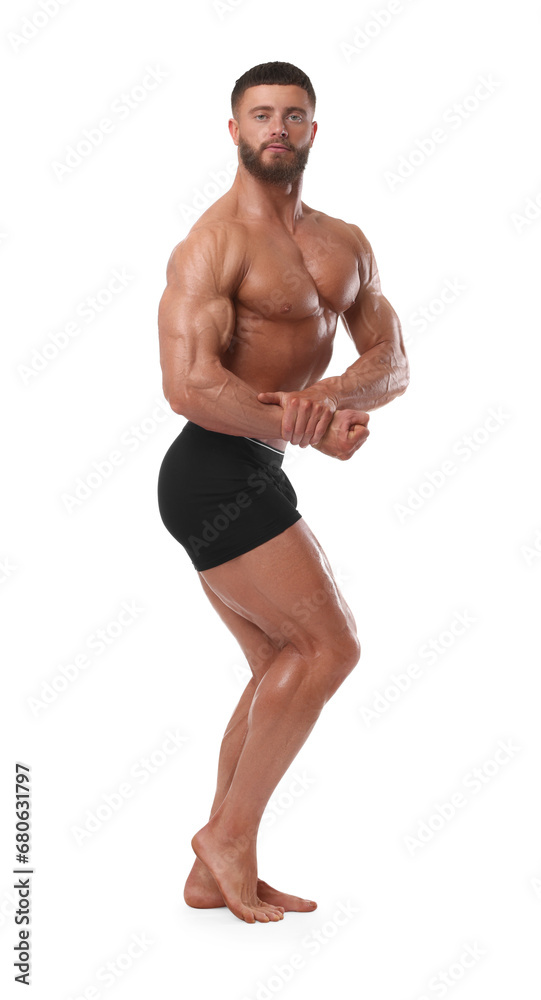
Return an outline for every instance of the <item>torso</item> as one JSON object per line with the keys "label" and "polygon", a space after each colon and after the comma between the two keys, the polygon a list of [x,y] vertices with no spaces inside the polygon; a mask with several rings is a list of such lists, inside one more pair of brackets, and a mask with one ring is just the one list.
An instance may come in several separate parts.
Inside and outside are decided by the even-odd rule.
{"label": "torso", "polygon": [[[240,217],[226,194],[205,213],[195,226],[217,220],[231,224],[232,251],[236,246],[244,261],[239,286],[233,298],[236,312],[236,329],[221,359],[222,365],[258,391],[301,390],[322,378],[331,358],[338,316],[352,305],[360,286],[359,270],[360,240],[348,224],[313,210],[303,204],[304,215],[291,235],[283,226]],[[263,438],[265,442],[284,451],[286,443],[281,439]]]}

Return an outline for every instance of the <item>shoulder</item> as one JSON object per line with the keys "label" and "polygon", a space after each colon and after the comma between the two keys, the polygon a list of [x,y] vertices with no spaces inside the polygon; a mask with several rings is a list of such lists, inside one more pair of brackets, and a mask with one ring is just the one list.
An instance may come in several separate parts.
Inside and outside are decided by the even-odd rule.
{"label": "shoulder", "polygon": [[212,276],[218,284],[223,282],[228,286],[240,284],[247,266],[247,241],[245,227],[236,219],[215,215],[197,220],[188,233],[172,250],[167,265],[167,283]]}
{"label": "shoulder", "polygon": [[311,215],[314,221],[330,236],[337,237],[350,246],[355,253],[359,260],[371,253],[371,247],[367,238],[358,225],[344,221],[343,219],[331,216],[321,211],[312,209],[305,205],[306,213]]}
{"label": "shoulder", "polygon": [[245,239],[245,228],[237,219],[216,216],[207,218],[201,217],[192,227],[184,238],[176,244],[171,253],[169,260],[173,265],[192,256],[196,257],[202,254],[218,253],[230,246],[235,252],[244,247]]}

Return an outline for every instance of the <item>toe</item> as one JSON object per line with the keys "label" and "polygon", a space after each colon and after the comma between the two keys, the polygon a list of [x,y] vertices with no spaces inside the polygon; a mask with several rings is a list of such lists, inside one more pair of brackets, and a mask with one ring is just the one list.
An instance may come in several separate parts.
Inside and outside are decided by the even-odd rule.
{"label": "toe", "polygon": [[311,910],[317,908],[317,903],[314,901],[298,898],[298,904],[300,909]]}

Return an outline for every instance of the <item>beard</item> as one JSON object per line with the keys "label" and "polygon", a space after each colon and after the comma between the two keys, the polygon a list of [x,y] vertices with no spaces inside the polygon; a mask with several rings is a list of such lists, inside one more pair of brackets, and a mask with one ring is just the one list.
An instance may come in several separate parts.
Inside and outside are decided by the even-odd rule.
{"label": "beard", "polygon": [[247,142],[239,137],[239,154],[242,162],[251,175],[257,179],[265,182],[278,185],[294,181],[304,170],[309,156],[310,146],[295,149],[287,144],[287,148],[292,151],[288,156],[281,154],[270,155],[264,163],[262,158],[264,147],[258,151]]}

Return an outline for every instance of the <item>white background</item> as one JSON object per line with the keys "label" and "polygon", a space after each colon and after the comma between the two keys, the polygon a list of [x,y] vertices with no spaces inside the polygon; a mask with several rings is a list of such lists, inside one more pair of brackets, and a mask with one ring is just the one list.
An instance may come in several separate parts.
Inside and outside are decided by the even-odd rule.
{"label": "white background", "polygon": [[[3,996],[22,992],[13,982],[14,768],[18,760],[32,766],[33,996],[40,998],[184,996],[236,998],[369,996],[372,1000],[536,996],[541,899],[538,638],[540,551],[538,409],[539,333],[537,291],[541,226],[538,125],[540,12],[536,3],[405,0],[400,4],[237,1],[233,4],[70,0],[49,17],[32,0],[9,0],[1,12],[3,135],[0,267],[3,282],[1,611],[4,623],[0,887],[0,980]],[[169,535],[159,517],[155,488],[162,457],[185,423],[162,398],[156,313],[171,249],[232,181],[237,153],[227,130],[233,82],[252,65],[275,59],[291,61],[308,73],[316,90],[318,131],[304,177],[303,201],[361,227],[373,246],[385,293],[401,317],[412,369],[407,394],[371,415],[371,439],[347,464],[289,445],[284,467],[296,488],[301,513],[321,541],[358,623],[362,660],[331,701],[270,802],[259,839],[259,874],[275,886],[319,901],[312,914],[289,913],[277,924],[245,925],[224,908],[199,912],[186,906],[181,892],[194,858],[189,839],[209,817],[221,736],[248,677],[238,645],[209,605],[186,553]],[[53,166],[106,116],[113,130],[61,179]],[[126,274],[124,289],[87,323],[76,310],[109,282],[115,269]],[[128,780],[135,793],[80,843],[75,832]],[[163,79],[128,114],[113,103],[143,83],[151,66]],[[356,355],[341,323],[329,374],[340,374]],[[131,769],[151,753],[160,764],[142,782]],[[86,652],[88,665],[63,684],[61,669]],[[113,451],[122,458],[105,479],[90,475]],[[74,320],[79,330],[53,355],[52,342]],[[418,152],[435,128],[446,135],[429,156]],[[158,753],[170,731],[186,738],[173,753]],[[125,958],[136,934],[150,942],[138,958]],[[389,175],[415,151],[408,175],[392,184]],[[114,627],[125,601],[137,609],[129,624]],[[88,646],[99,629],[109,629],[103,654]],[[73,505],[67,499],[90,476],[87,498]],[[458,614],[468,616],[460,636],[448,631]],[[113,986],[102,975],[108,961],[118,969]],[[461,792],[462,807],[437,813]],[[450,111],[457,102],[467,113],[457,120]],[[495,758],[501,740],[515,749]],[[440,298],[451,283],[455,301]]]}

